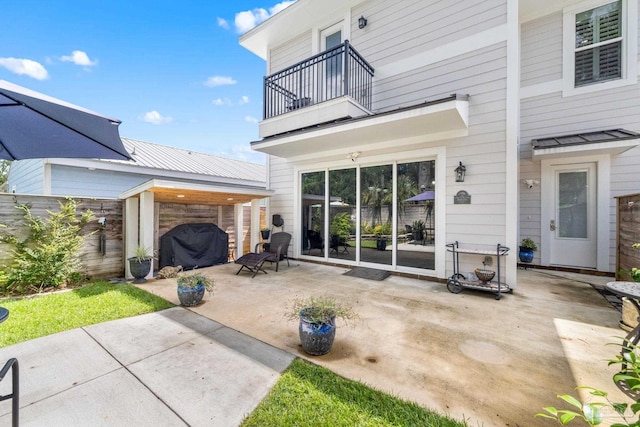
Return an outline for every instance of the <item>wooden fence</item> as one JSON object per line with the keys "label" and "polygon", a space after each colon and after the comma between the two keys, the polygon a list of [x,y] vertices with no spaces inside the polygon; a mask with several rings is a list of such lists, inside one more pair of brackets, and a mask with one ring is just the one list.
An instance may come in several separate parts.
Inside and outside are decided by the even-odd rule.
{"label": "wooden fence", "polygon": [[616,271],[616,280],[631,280],[628,274],[620,272],[627,271],[634,267],[640,268],[640,249],[634,249],[632,245],[636,243],[640,243],[640,194],[634,194],[616,197],[617,201],[617,236]]}
{"label": "wooden fence", "polygon": [[[121,200],[103,199],[75,198],[79,205],[79,210],[91,209],[96,217],[104,217],[108,220],[104,228],[100,227],[96,220],[84,226],[83,233],[92,233],[86,239],[81,251],[81,261],[90,277],[119,277],[123,275],[123,204]],[[32,215],[42,218],[48,217],[47,211],[59,211],[61,203],[65,202],[65,197],[57,197],[11,194],[0,194],[0,223],[7,225],[7,231],[20,237],[26,237],[28,231],[23,224],[24,211],[17,208],[17,204],[25,204],[30,206]],[[0,269],[9,264],[11,257],[11,246],[2,243],[0,247]],[[100,235],[104,235],[105,251],[100,250]]]}
{"label": "wooden fence", "polygon": [[[83,232],[89,234],[81,250],[80,258],[88,275],[93,278],[124,277],[123,200],[105,199],[75,198],[79,205],[79,210],[90,209],[97,218],[106,217],[106,227],[101,227],[96,220],[85,226]],[[234,206],[221,206],[156,203],[155,208],[154,228],[156,239],[154,243],[156,249],[159,248],[160,237],[178,224],[213,222],[229,234],[229,247],[236,247],[236,239],[234,231]],[[16,208],[17,204],[28,204],[34,216],[44,218],[48,216],[47,211],[58,211],[61,203],[66,202],[64,197],[41,196],[0,193],[0,223],[7,226],[7,232],[26,237],[27,230],[24,226],[23,211]],[[243,212],[244,223],[242,236],[240,240],[244,253],[250,251],[250,206],[245,206]],[[11,246],[0,243],[0,269],[4,269],[10,263],[11,257]],[[260,222],[264,226],[264,208],[262,208]],[[103,250],[101,246],[101,235],[105,245]]]}

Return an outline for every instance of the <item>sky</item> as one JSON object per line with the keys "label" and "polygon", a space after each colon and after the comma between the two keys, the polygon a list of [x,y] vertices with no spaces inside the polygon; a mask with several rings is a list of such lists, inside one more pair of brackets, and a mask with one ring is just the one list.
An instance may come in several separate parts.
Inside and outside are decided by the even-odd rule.
{"label": "sky", "polygon": [[250,150],[250,142],[258,139],[258,123],[262,118],[262,87],[266,66],[264,61],[239,45],[238,38],[243,33],[289,5],[294,1],[237,0],[233,1],[207,0],[109,0],[1,0],[2,34],[0,38],[0,79],[28,88],[122,121],[120,136],[263,164],[264,155]]}

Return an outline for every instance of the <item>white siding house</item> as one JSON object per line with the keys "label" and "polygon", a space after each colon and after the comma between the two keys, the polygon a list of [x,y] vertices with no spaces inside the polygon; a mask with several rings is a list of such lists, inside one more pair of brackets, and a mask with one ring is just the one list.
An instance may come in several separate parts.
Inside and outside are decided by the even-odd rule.
{"label": "white siding house", "polygon": [[[520,201],[520,235],[533,238],[540,247],[533,262],[547,266],[564,266],[588,270],[614,272],[616,264],[616,217],[614,197],[638,192],[640,177],[640,149],[636,148],[640,131],[640,87],[638,83],[638,9],[636,0],[605,1],[560,2],[550,9],[532,10],[521,22],[521,50]],[[525,184],[526,179],[535,183],[531,188]],[[620,129],[625,132],[604,132]]]}
{"label": "white siding house", "polygon": [[[276,192],[269,202],[270,212],[281,214],[293,235],[294,256],[350,265],[362,265],[444,279],[452,274],[453,261],[444,244],[451,242],[493,248],[498,244],[517,248],[518,127],[518,5],[507,1],[336,1],[300,0],[240,37],[240,44],[267,61],[265,116],[259,127],[261,140],[252,142],[252,149],[268,154],[268,188]],[[351,223],[346,249],[336,248],[335,217],[346,211]],[[502,280],[515,286],[517,256],[502,258]],[[463,256],[461,270],[467,273],[482,264],[483,258]],[[455,169],[463,164],[467,171],[463,182],[456,181]],[[418,219],[428,224],[422,234],[412,235]],[[385,251],[372,241],[380,234],[388,242]],[[417,194],[436,194],[418,202],[406,201]]]}
{"label": "white siding house", "polygon": [[[338,1],[300,0],[240,37],[240,44],[266,61],[264,116],[258,127],[260,139],[251,143],[253,149],[267,154],[268,187],[277,194],[269,200],[271,213],[281,213],[293,234],[293,251],[297,257],[347,265],[363,265],[443,279],[453,274],[453,259],[445,248],[450,242],[490,247],[499,243],[512,249],[502,262],[502,277],[515,287],[519,240],[529,236],[539,245],[534,260],[535,265],[607,272],[615,271],[616,222],[614,196],[639,192],[640,89],[638,85],[638,9],[636,0],[563,0],[405,1],[395,0]],[[336,239],[336,217],[343,212],[350,216],[350,234]],[[462,258],[460,271],[466,273],[493,259]],[[426,237],[409,233],[420,215],[428,223]],[[375,256],[370,250],[375,235],[382,235],[389,245]],[[456,167],[466,167],[465,181],[456,180]],[[419,193],[427,199],[417,203],[407,199]]]}

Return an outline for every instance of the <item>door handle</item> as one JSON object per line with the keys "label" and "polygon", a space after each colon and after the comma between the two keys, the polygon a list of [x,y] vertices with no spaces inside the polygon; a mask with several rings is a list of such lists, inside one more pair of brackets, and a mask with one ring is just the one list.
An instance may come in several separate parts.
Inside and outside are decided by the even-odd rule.
{"label": "door handle", "polygon": [[555,231],[556,229],[556,227],[555,220],[550,220],[550,231]]}

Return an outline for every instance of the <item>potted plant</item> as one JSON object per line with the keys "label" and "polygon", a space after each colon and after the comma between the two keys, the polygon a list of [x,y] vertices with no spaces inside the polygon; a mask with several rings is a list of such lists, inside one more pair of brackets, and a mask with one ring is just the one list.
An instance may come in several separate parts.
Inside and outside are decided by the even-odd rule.
{"label": "potted plant", "polygon": [[142,283],[146,282],[146,277],[149,273],[151,268],[151,262],[154,258],[148,249],[143,246],[139,246],[135,249],[132,257],[128,258],[130,269],[131,274],[134,278],[134,283]]}
{"label": "potted plant", "polygon": [[268,240],[270,236],[270,229],[268,228],[262,228],[261,231],[261,236],[263,240]]}
{"label": "potted plant", "polygon": [[291,319],[299,319],[299,334],[302,346],[305,352],[311,355],[323,355],[328,353],[331,349],[335,337],[336,329],[336,318],[341,318],[345,320],[356,319],[356,314],[350,306],[338,303],[334,298],[326,296],[324,297],[311,297],[303,299],[296,299],[290,305],[290,309],[287,316]]}
{"label": "potted plant", "polygon": [[385,250],[387,245],[387,236],[391,234],[391,225],[387,223],[385,224],[380,224],[374,227],[374,233],[376,237],[376,246],[377,250]]}
{"label": "potted plant", "polygon": [[526,263],[531,263],[533,259],[535,250],[537,252],[537,245],[532,239],[527,237],[528,238],[523,238],[519,247],[519,258],[521,262]]}
{"label": "potted plant", "polygon": [[177,293],[181,305],[189,307],[194,306],[201,303],[205,290],[212,294],[214,289],[214,280],[202,273],[193,273],[191,274],[183,274],[177,277]]}
{"label": "potted plant", "polygon": [[421,220],[417,220],[413,222],[412,229],[412,237],[414,241],[422,241],[424,238],[424,234],[425,222]]}

